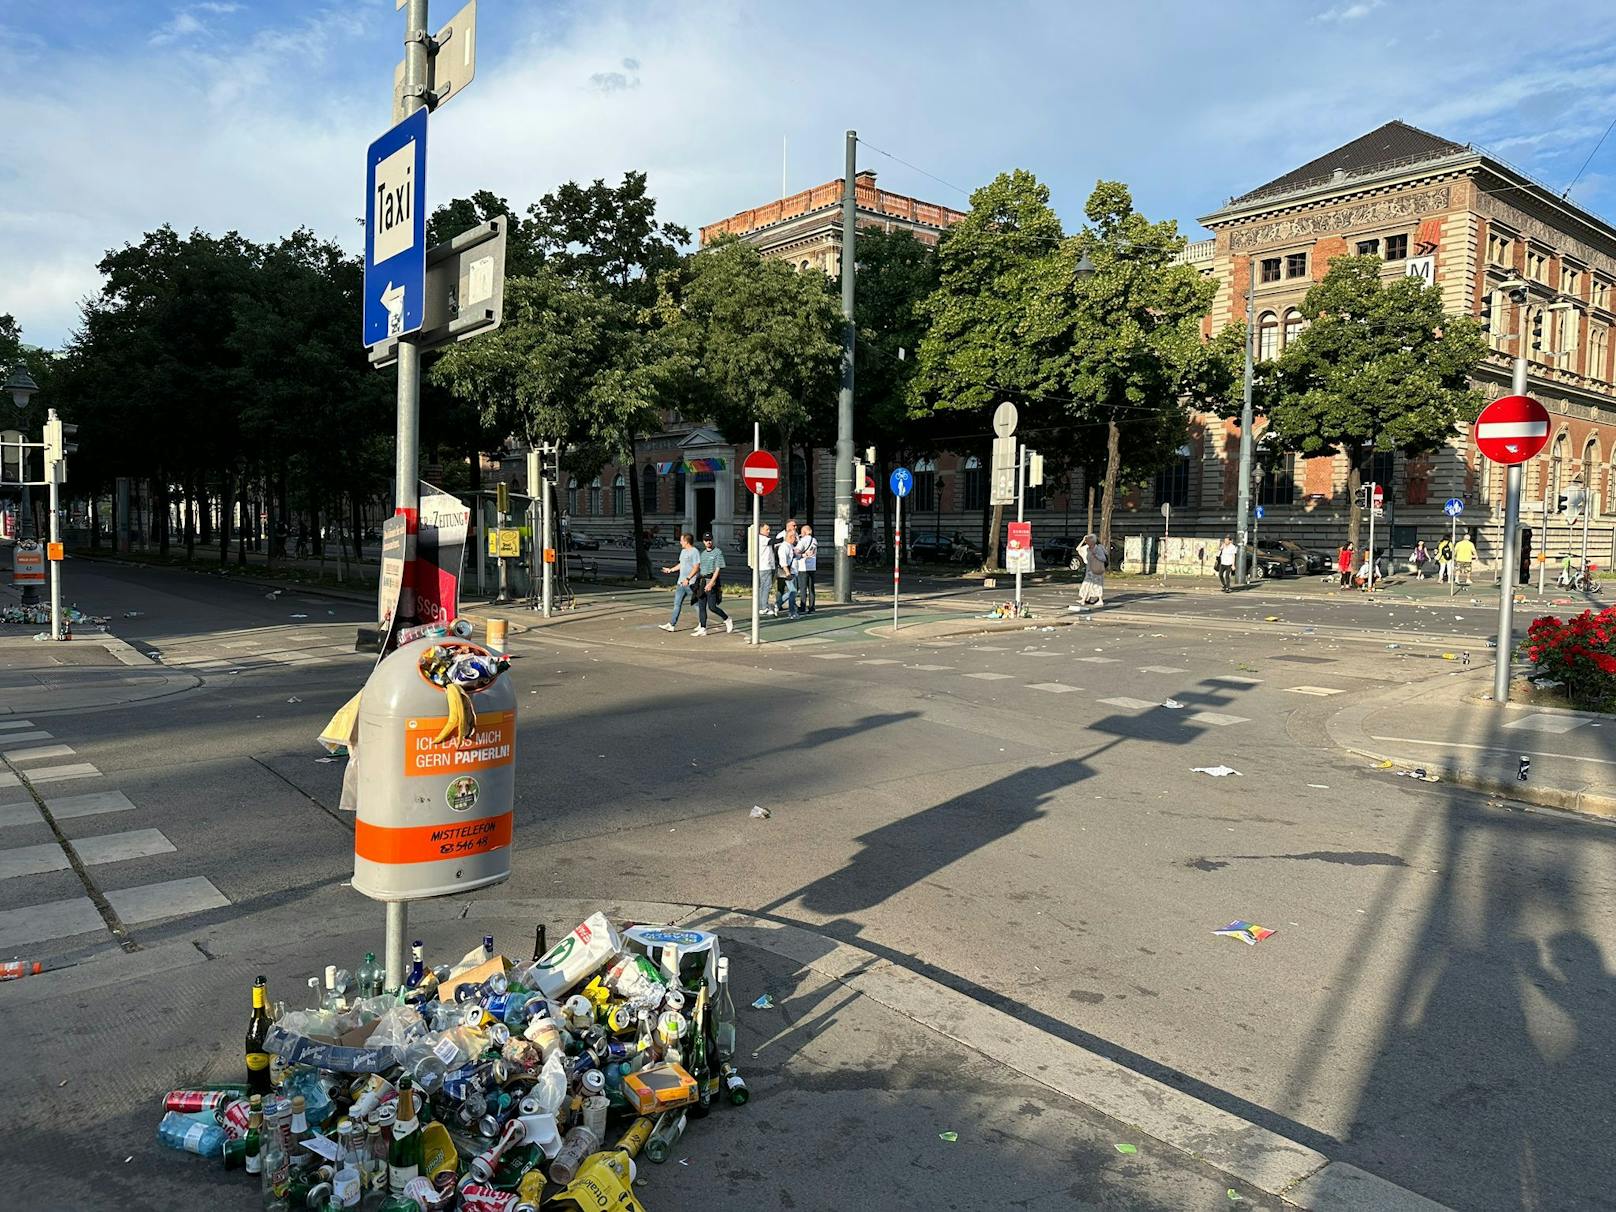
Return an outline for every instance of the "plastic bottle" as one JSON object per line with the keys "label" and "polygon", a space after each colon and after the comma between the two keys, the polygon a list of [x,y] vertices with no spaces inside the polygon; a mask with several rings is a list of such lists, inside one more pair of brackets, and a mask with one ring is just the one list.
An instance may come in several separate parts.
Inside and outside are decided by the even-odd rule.
{"label": "plastic bottle", "polygon": [[221,1157],[227,1136],[209,1111],[193,1115],[169,1110],[159,1123],[158,1138],[163,1145],[202,1156]]}
{"label": "plastic bottle", "polygon": [[651,1162],[659,1164],[667,1160],[673,1147],[681,1137],[687,1122],[685,1111],[681,1110],[663,1112],[644,1147],[644,1154]]}
{"label": "plastic bottle", "polygon": [[603,1138],[583,1123],[572,1128],[566,1135],[560,1152],[549,1166],[549,1178],[563,1187],[572,1182],[584,1160],[600,1148]]}

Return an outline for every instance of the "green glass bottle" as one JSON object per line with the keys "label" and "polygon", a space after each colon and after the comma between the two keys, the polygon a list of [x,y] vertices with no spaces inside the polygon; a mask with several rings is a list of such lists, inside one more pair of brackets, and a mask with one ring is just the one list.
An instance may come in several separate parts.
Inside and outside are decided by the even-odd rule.
{"label": "green glass bottle", "polygon": [[396,1117],[388,1159],[388,1190],[391,1195],[402,1196],[408,1182],[419,1175],[422,1158],[422,1144],[415,1108],[415,1097],[409,1076],[405,1075],[400,1078]]}
{"label": "green glass bottle", "polygon": [[270,1094],[273,1089],[270,1074],[270,1055],[265,1047],[265,1040],[271,1024],[267,1009],[267,979],[261,975],[254,980],[252,992],[252,1011],[246,1034],[244,1047],[248,1091],[257,1094]]}
{"label": "green glass bottle", "polygon": [[712,1096],[716,1089],[715,1074],[710,1066],[707,1044],[707,1001],[706,988],[704,983],[697,995],[691,1026],[691,1040],[688,1058],[688,1069],[696,1084],[698,1101],[687,1108],[692,1118],[706,1117],[712,1107]]}

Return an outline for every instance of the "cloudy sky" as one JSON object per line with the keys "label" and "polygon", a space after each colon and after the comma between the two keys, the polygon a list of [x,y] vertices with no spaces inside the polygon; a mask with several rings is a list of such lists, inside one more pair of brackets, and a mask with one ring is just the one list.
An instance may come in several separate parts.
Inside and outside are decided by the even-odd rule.
{"label": "cloudy sky", "polygon": [[[1219,203],[1393,117],[1489,149],[1560,191],[1570,182],[1616,116],[1616,38],[1607,0],[1559,0],[1548,37],[1528,37],[1520,4],[1480,0],[1024,0],[814,5],[776,0],[480,0],[477,79],[433,118],[428,186],[432,203],[485,186],[523,206],[559,182],[646,170],[666,216],[693,227],[778,196],[782,170],[792,191],[840,175],[843,130],[859,129],[862,161],[889,187],[953,205],[999,170],[1024,166],[1048,182],[1069,227],[1077,225],[1086,191],[1099,176],[1127,180],[1147,215],[1177,218],[1186,231]],[[392,65],[401,57],[402,18],[390,0],[0,0],[0,311],[15,314],[29,341],[55,347],[73,331],[80,300],[96,289],[99,254],[165,222],[268,239],[303,224],[358,248],[365,145],[389,124]],[[1585,170],[1572,196],[1600,213],[1616,216],[1616,134]],[[434,28],[462,2],[435,0]]]}

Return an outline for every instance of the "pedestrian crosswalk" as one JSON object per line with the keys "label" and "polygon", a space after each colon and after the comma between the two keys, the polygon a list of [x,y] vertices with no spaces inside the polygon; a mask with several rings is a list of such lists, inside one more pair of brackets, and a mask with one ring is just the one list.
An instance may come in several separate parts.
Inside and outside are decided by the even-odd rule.
{"label": "pedestrian crosswalk", "polygon": [[277,627],[232,639],[215,635],[189,642],[179,642],[157,647],[156,657],[164,666],[207,677],[239,675],[264,670],[374,660],[365,654],[353,652],[353,629],[347,625],[311,625],[291,632]]}
{"label": "pedestrian crosswalk", "polygon": [[[0,887],[13,907],[0,910],[0,953],[101,934],[110,939],[109,918],[90,894],[29,901],[28,891],[36,880],[75,868],[94,885],[113,919],[128,927],[227,906],[231,902],[205,877],[193,876],[100,891],[103,882],[116,885],[117,864],[180,853],[159,827],[117,828],[137,806],[123,791],[115,789],[57,794],[45,790],[49,785],[105,776],[92,762],[60,760],[79,756],[66,743],[0,749],[7,768],[0,772]],[[27,720],[0,721],[0,747],[21,740],[54,740],[49,732]],[[43,832],[29,828],[53,823],[58,837],[45,843],[32,840]],[[9,844],[7,834],[28,838],[29,844]]]}

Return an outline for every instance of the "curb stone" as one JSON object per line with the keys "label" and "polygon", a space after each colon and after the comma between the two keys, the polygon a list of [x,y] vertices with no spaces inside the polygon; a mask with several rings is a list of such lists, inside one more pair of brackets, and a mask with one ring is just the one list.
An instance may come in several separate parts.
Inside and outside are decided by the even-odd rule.
{"label": "curb stone", "polygon": [[[724,932],[740,942],[787,958],[915,1023],[948,1038],[1023,1076],[1295,1207],[1314,1212],[1443,1212],[1444,1206],[1250,1122],[1039,1029],[871,953],[799,926],[730,909],[658,902],[443,898],[411,904],[412,927],[432,921],[579,920],[600,909],[616,920],[660,922]],[[244,953],[262,960],[268,936],[286,946],[305,947],[311,940],[248,921],[223,922],[209,929],[205,952],[199,942],[175,941],[132,953],[112,952],[73,967],[32,977],[10,992],[13,1003],[33,1003],[61,996],[80,996],[105,985]]]}

